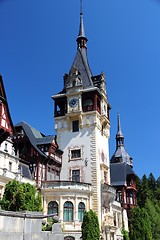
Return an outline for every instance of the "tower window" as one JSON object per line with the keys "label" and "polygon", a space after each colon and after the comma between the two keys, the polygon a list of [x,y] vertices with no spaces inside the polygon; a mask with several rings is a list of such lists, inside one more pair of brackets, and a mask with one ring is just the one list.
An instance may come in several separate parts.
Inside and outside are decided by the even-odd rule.
{"label": "tower window", "polygon": [[72,121],[72,132],[78,132],[79,130],[79,121],[77,119],[76,121]]}
{"label": "tower window", "polygon": [[70,153],[70,158],[71,160],[80,159],[81,157],[81,149],[73,149],[75,150],[71,150]]}
{"label": "tower window", "polygon": [[72,170],[72,181],[76,182],[80,182],[80,170],[79,169],[77,170]]}

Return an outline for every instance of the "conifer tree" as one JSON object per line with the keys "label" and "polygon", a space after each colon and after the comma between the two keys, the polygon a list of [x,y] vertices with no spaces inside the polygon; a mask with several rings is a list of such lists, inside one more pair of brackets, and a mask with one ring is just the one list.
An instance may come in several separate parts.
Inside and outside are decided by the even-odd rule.
{"label": "conifer tree", "polygon": [[149,196],[151,200],[154,196],[157,188],[156,180],[152,173],[150,173],[148,179],[148,185],[150,193],[150,196]]}
{"label": "conifer tree", "polygon": [[[156,180],[152,173],[151,172],[148,178],[147,178],[145,174],[142,178],[142,179],[137,178],[137,182],[138,198],[137,200],[138,208],[136,208],[131,211],[132,213],[130,228],[130,234],[131,240],[139,239],[143,239],[144,238],[144,234],[142,233],[146,232],[146,225],[148,226],[149,232],[150,232],[151,229],[152,237],[155,240],[159,240],[160,238],[160,177]],[[145,211],[148,215],[148,218],[144,213]],[[150,233],[147,234],[151,237]],[[147,237],[144,239],[148,239]]]}
{"label": "conifer tree", "polygon": [[143,175],[141,182],[141,188],[140,193],[138,190],[138,197],[142,200],[138,201],[140,202],[140,207],[144,207],[146,202],[146,200],[150,198],[150,192],[149,187],[148,180],[146,176],[147,175]]}
{"label": "conifer tree", "polygon": [[148,214],[150,222],[152,234],[153,239],[155,240],[159,240],[160,238],[160,208],[151,201],[152,200],[147,199],[145,206],[145,208]]}
{"label": "conifer tree", "polygon": [[91,210],[87,211],[89,212],[85,212],[82,225],[82,239],[85,240],[99,240],[100,236],[100,230],[99,225],[98,218],[96,214],[96,213]]}
{"label": "conifer tree", "polygon": [[150,223],[149,217],[146,210],[144,208],[140,209],[140,207],[135,207],[135,208],[131,210],[131,216],[130,233],[130,239],[133,240],[152,240],[151,224]]}

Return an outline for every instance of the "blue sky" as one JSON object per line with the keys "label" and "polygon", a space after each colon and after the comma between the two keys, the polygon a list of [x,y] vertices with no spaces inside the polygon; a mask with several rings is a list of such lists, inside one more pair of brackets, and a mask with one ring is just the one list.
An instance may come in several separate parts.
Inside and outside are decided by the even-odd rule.
{"label": "blue sky", "polygon": [[[138,176],[148,175],[151,171],[156,178],[160,176],[159,138],[160,134],[160,96],[159,92],[160,86],[160,0],[83,0],[83,7],[85,31],[88,40],[88,57],[90,66],[94,75],[99,74],[103,71],[106,75],[107,81],[107,90],[110,104],[112,105],[111,120],[110,158],[115,149],[115,137],[117,129],[117,112],[120,111],[122,131],[125,137],[125,146],[127,151],[133,158],[134,169]],[[0,73],[3,77],[11,114],[14,124],[24,121],[37,129],[47,135],[51,134],[55,134],[53,116],[53,103],[51,96],[57,93],[62,89],[63,81],[63,74],[68,73],[76,53],[76,39],[78,34],[79,24],[79,0],[0,0]]]}

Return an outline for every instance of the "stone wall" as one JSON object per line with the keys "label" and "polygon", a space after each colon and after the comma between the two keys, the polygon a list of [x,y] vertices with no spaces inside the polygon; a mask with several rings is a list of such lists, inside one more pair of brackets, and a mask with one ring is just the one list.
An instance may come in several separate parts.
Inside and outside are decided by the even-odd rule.
{"label": "stone wall", "polygon": [[64,240],[64,238],[61,227],[58,223],[55,223],[52,228],[52,232],[43,232],[42,229],[42,220],[45,216],[40,213],[34,212],[13,212],[0,210],[0,240],[45,240]]}

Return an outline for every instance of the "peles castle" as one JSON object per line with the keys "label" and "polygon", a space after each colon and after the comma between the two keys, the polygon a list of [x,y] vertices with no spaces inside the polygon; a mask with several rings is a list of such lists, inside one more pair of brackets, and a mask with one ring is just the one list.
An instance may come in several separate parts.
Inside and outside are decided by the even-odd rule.
{"label": "peles castle", "polygon": [[124,145],[124,137],[121,129],[120,118],[118,114],[118,127],[116,137],[116,149],[110,160],[109,153],[110,123],[110,106],[108,99],[106,88],[106,81],[104,73],[94,76],[89,65],[87,55],[87,38],[84,31],[83,14],[81,10],[79,31],[77,39],[77,51],[71,67],[68,74],[64,74],[64,85],[62,90],[58,93],[52,96],[54,103],[54,115],[56,136],[51,135],[46,136],[25,122],[20,122],[14,126],[11,118],[3,81],[0,75],[0,186],[0,197],[3,196],[5,184],[13,179],[23,182],[28,182],[35,185],[42,196],[44,214],[57,213],[63,229],[65,240],[78,240],[81,236],[81,226],[85,210],[91,209],[96,212],[99,220],[101,235],[101,239],[108,240],[119,240],[123,239],[122,230],[123,225],[128,232],[128,220],[130,216],[130,209],[136,205],[136,176],[133,170],[132,159],[126,151]]}

